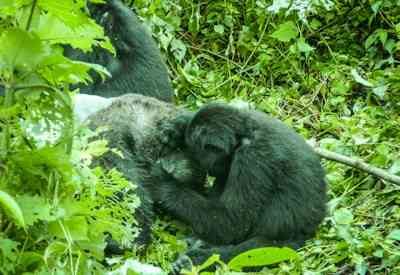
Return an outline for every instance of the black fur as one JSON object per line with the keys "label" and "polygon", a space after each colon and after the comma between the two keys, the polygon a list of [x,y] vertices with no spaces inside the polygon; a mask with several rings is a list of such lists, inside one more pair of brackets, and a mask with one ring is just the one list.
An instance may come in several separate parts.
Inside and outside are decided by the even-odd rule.
{"label": "black fur", "polygon": [[[165,181],[159,187],[156,197],[164,208],[176,217],[188,223],[193,229],[196,235],[207,243],[204,247],[189,250],[188,255],[195,264],[200,264],[214,253],[221,255],[222,260],[227,261],[238,254],[252,248],[267,246],[288,246],[296,249],[302,246],[304,241],[314,236],[316,230],[325,215],[326,193],[326,185],[320,159],[298,134],[280,121],[255,110],[238,109],[228,105],[215,103],[204,106],[197,113],[176,118],[170,133],[180,133],[186,124],[185,144],[192,157],[212,176],[217,177],[210,196],[172,181]],[[182,139],[178,134],[175,138]]]}
{"label": "black fur", "polygon": [[113,97],[128,93],[136,93],[154,97],[167,102],[172,102],[174,93],[169,78],[167,69],[162,59],[159,49],[151,35],[146,28],[139,20],[135,13],[118,0],[109,0],[106,5],[94,5],[90,6],[90,10],[97,23],[103,26],[105,30],[116,50],[116,57],[107,51],[101,48],[94,48],[93,52],[89,53],[84,53],[70,47],[65,47],[65,55],[73,59],[101,64],[111,73],[112,77],[102,82],[99,76],[93,73],[92,76],[94,80],[93,84],[87,86],[83,85],[79,85],[81,93],[99,95],[105,97]]}
{"label": "black fur", "polygon": [[[164,181],[173,182],[179,185],[187,186],[191,185],[204,186],[206,174],[200,167],[192,162],[184,152],[180,152],[164,142],[164,134],[160,129],[160,125],[176,117],[179,113],[184,112],[173,105],[153,98],[135,94],[127,94],[113,100],[112,104],[108,107],[99,111],[88,118],[90,128],[107,127],[107,130],[101,133],[101,137],[107,139],[111,147],[119,150],[123,154],[124,159],[112,152],[108,152],[100,158],[95,161],[95,165],[99,165],[107,169],[116,168],[125,175],[125,177],[138,185],[134,192],[141,198],[141,204],[136,214],[141,232],[135,244],[147,245],[150,240],[150,228],[154,216],[153,207],[153,201],[149,193],[158,188],[159,184]],[[118,254],[122,252],[114,242],[110,240],[106,250],[106,254]]]}

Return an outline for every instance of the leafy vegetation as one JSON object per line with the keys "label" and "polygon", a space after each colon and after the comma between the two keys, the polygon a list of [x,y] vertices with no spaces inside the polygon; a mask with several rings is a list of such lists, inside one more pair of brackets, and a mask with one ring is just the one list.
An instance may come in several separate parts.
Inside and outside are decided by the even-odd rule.
{"label": "leafy vegetation", "polygon": [[[399,152],[400,148],[400,70],[398,65],[400,49],[400,2],[391,0],[271,0],[243,1],[231,0],[197,1],[163,0],[151,1],[135,0],[134,5],[151,29],[164,52],[173,77],[179,103],[193,108],[214,99],[244,99],[260,109],[285,121],[308,139],[318,142],[320,146],[348,156],[357,156],[394,174],[400,174]],[[0,273],[4,274],[39,273],[103,274],[114,266],[102,266],[105,232],[109,232],[123,243],[132,238],[136,231],[131,213],[138,202],[134,197],[117,203],[112,199],[112,194],[134,188],[116,171],[106,172],[99,168],[89,168],[91,158],[108,150],[104,141],[88,142],[95,133],[72,132],[71,103],[67,86],[73,83],[89,81],[88,69],[93,68],[103,75],[107,74],[100,66],[72,61],[62,56],[60,42],[88,51],[94,44],[113,50],[101,29],[82,12],[84,1],[24,1],[0,1],[0,80],[6,87],[6,96],[0,99]],[[329,212],[315,239],[309,241],[295,259],[266,267],[264,271],[269,274],[400,274],[400,188],[340,164],[325,161],[330,195]],[[168,269],[169,263],[184,246],[180,233],[175,235],[176,226],[168,221],[158,221],[154,227],[155,241],[142,260]],[[27,125],[47,128],[52,135],[38,139]],[[218,273],[223,274],[235,265],[222,265]],[[190,274],[195,274],[203,268],[197,268]]]}

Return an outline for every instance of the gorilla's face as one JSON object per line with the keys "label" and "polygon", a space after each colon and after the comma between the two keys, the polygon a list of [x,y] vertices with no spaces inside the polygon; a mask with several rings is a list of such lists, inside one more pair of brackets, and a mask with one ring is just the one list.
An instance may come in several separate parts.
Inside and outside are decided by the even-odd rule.
{"label": "gorilla's face", "polygon": [[189,123],[186,129],[185,136],[185,142],[187,147],[191,153],[192,157],[212,176],[216,177],[228,175],[231,163],[232,156],[234,156],[235,151],[239,144],[241,135],[240,130],[243,123],[243,119],[240,113],[235,109],[226,105],[216,103],[203,106],[194,116]]}
{"label": "gorilla's face", "polygon": [[234,149],[223,145],[230,144],[228,143],[223,143],[219,137],[215,136],[211,139],[207,139],[207,135],[198,136],[200,140],[192,140],[192,146],[189,147],[192,156],[196,162],[200,164],[201,168],[207,171],[209,175],[215,177],[222,176],[227,174],[230,166],[232,151]]}

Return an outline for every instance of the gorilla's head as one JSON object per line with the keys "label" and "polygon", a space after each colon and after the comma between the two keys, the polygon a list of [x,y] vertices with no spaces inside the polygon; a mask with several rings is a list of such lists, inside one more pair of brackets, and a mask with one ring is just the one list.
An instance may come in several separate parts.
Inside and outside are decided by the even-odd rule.
{"label": "gorilla's head", "polygon": [[206,174],[204,170],[200,167],[199,167],[185,154],[181,152],[174,152],[176,153],[169,154],[162,158],[158,160],[159,164],[166,175],[168,175],[181,184],[185,184],[191,187],[201,187],[205,185],[206,179]]}
{"label": "gorilla's head", "polygon": [[202,107],[193,117],[186,129],[185,138],[185,142],[192,155],[201,166],[208,171],[209,174],[216,177],[228,174],[231,161],[236,149],[241,145],[242,141],[246,136],[245,126],[246,120],[242,112],[236,108],[222,103],[212,103]]}

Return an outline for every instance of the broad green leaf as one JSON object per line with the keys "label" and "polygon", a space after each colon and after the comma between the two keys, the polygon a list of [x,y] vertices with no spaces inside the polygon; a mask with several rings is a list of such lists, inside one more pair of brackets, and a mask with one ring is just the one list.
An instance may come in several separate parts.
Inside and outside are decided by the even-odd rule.
{"label": "broad green leaf", "polygon": [[68,26],[64,20],[51,14],[43,14],[40,23],[36,30],[40,38],[52,44],[66,43],[70,44],[74,48],[78,48],[85,52],[91,51],[93,45],[102,47],[115,54],[115,50],[107,37],[104,37],[104,30],[98,25],[97,25],[92,21],[83,21],[77,26],[72,29]]}
{"label": "broad green leaf", "polygon": [[382,86],[378,86],[372,89],[372,92],[377,96],[382,99],[383,99],[385,95],[387,90],[390,87],[387,85],[380,85]]}
{"label": "broad green leaf", "polygon": [[220,25],[215,25],[214,27],[214,31],[220,34],[223,34],[224,32],[224,26],[219,24]]}
{"label": "broad green leaf", "polygon": [[70,219],[64,221],[63,226],[63,227],[56,221],[57,222],[52,222],[49,226],[49,232],[50,232],[55,236],[66,239],[67,237],[65,236],[64,229],[69,234],[74,241],[88,240],[88,224],[85,217],[81,216],[75,216]]}
{"label": "broad green leaf", "polygon": [[17,254],[12,252],[17,250],[19,243],[13,240],[0,237],[0,255],[4,256],[7,259],[12,261],[16,259],[17,258]]}
{"label": "broad green leaf", "polygon": [[393,163],[389,169],[388,172],[392,174],[396,174],[399,175],[400,173],[400,160],[396,159],[398,160],[393,161]]}
{"label": "broad green leaf", "polygon": [[56,241],[58,242],[52,242],[46,249],[43,256],[45,261],[47,262],[53,255],[55,255],[59,256],[65,254],[68,249],[68,244],[66,243],[60,242]]}
{"label": "broad green leaf", "polygon": [[391,232],[387,237],[389,239],[393,240],[400,241],[400,229],[396,229],[392,231]]}
{"label": "broad green leaf", "polygon": [[334,219],[338,224],[347,225],[352,223],[353,219],[353,215],[351,211],[347,209],[343,208],[341,208],[334,212]]}
{"label": "broad green leaf", "polygon": [[251,267],[264,266],[278,263],[283,261],[295,259],[298,257],[297,253],[292,249],[286,247],[282,248],[272,247],[266,247],[264,248],[258,248],[250,250],[239,255],[233,258],[228,264],[230,268],[236,271],[240,271],[244,267]]}
{"label": "broad green leaf", "polygon": [[302,36],[301,38],[298,39],[297,44],[298,51],[300,52],[307,53],[305,54],[309,53],[315,49],[309,45]]}
{"label": "broad green leaf", "polygon": [[215,255],[210,256],[204,263],[199,266],[199,270],[203,270],[206,269],[212,265],[216,263],[220,262],[220,257],[221,256],[213,254]]}
{"label": "broad green leaf", "polygon": [[384,45],[385,45],[386,42],[388,37],[388,33],[384,30],[379,30],[378,32],[378,36],[383,46]]}
{"label": "broad green leaf", "polygon": [[43,255],[40,253],[28,251],[27,252],[23,252],[23,253],[19,255],[19,260],[18,264],[21,269],[30,269],[28,268],[36,265],[36,266],[44,264],[44,262]]}
{"label": "broad green leaf", "polygon": [[371,47],[377,39],[377,37],[376,33],[374,33],[370,35],[365,41],[365,48],[367,49]]}
{"label": "broad green leaf", "polygon": [[171,43],[171,49],[173,52],[176,59],[180,62],[182,61],[186,53],[186,46],[181,40],[177,39],[173,39]]}
{"label": "broad green leaf", "polygon": [[15,222],[15,223],[23,228],[25,228],[26,227],[25,222],[22,211],[20,207],[14,198],[7,193],[5,192],[0,190],[0,205],[8,217],[12,218]]}
{"label": "broad green leaf", "polygon": [[5,31],[0,37],[0,58],[1,62],[0,65],[5,67],[9,69],[17,68],[21,68],[25,71],[35,67],[38,64],[49,54],[49,49],[46,45],[42,43],[38,36],[32,33],[29,33],[20,29],[15,28]]}
{"label": "broad green leaf", "polygon": [[0,3],[0,8],[13,7],[15,3],[14,4],[14,0],[1,0]]}
{"label": "broad green leaf", "polygon": [[24,217],[26,225],[30,226],[34,224],[35,222],[39,221],[43,221],[48,222],[55,219],[51,214],[51,207],[44,197],[40,197],[36,195],[32,196],[27,194],[21,196],[17,196],[16,200],[17,200],[22,210]]}
{"label": "broad green leaf", "polygon": [[287,42],[297,37],[298,33],[296,26],[293,21],[288,21],[278,26],[277,30],[271,34],[271,37],[283,42]]}

